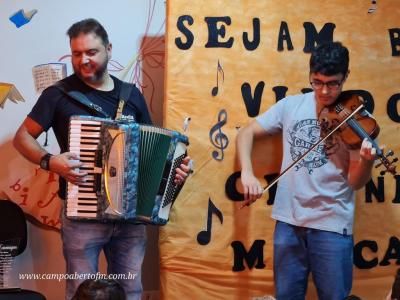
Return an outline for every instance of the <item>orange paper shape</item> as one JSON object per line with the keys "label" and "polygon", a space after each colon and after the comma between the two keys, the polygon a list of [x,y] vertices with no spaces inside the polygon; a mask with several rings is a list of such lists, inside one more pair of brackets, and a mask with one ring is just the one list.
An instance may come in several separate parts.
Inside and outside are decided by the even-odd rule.
{"label": "orange paper shape", "polygon": [[19,101],[25,102],[24,98],[22,96],[14,85],[9,83],[4,83],[0,82],[0,108],[4,109],[4,105],[7,99],[11,100],[12,102],[16,103]]}

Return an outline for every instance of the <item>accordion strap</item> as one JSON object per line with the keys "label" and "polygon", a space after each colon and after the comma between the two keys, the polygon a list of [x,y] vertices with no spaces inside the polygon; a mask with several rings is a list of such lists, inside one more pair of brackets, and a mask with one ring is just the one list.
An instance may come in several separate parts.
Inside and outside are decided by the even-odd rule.
{"label": "accordion strap", "polygon": [[129,97],[133,87],[133,85],[123,81],[121,86],[119,98],[120,98],[116,114],[115,119],[116,120],[117,120],[121,119],[123,110],[126,102],[128,101]]}
{"label": "accordion strap", "polygon": [[99,106],[90,101],[87,97],[87,96],[80,92],[79,91],[69,90],[69,85],[65,82],[61,81],[57,81],[53,86],[57,88],[61,91],[66,95],[87,107],[96,113],[106,118],[110,118],[110,116]]}
{"label": "accordion strap", "polygon": [[[95,104],[89,100],[87,96],[80,92],[75,90],[70,90],[69,85],[63,81],[59,81],[54,84],[54,86],[71,98],[82,104],[103,117],[111,118],[101,107]],[[119,97],[120,98],[115,118],[115,120],[121,119],[123,110],[126,103],[131,93],[133,86],[132,84],[126,82],[122,82]]]}

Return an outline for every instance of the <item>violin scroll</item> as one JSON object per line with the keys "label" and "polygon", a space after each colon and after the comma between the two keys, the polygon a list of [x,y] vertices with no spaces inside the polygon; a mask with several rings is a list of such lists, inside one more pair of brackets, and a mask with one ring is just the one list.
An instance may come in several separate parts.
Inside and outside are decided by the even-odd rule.
{"label": "violin scroll", "polygon": [[380,157],[381,162],[374,166],[376,167],[374,168],[378,168],[382,166],[383,165],[386,169],[381,171],[380,174],[382,176],[386,174],[386,172],[388,172],[394,175],[396,175],[396,166],[393,164],[398,161],[398,157],[394,157],[391,161],[387,158],[394,155],[394,152],[391,150],[389,150],[386,154],[382,154]]}

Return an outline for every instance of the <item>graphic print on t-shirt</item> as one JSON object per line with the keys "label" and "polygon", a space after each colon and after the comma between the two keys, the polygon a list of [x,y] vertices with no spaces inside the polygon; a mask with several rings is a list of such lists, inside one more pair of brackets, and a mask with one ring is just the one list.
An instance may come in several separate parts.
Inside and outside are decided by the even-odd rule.
{"label": "graphic print on t-shirt", "polygon": [[[320,125],[318,119],[307,119],[296,122],[291,129],[288,129],[288,141],[290,145],[290,152],[292,160],[295,161],[299,160],[300,157],[320,140]],[[295,166],[295,170],[297,171],[304,167],[308,170],[310,175],[313,171],[313,170],[322,166],[327,163],[327,156],[324,145],[320,144],[313,150],[309,153]]]}

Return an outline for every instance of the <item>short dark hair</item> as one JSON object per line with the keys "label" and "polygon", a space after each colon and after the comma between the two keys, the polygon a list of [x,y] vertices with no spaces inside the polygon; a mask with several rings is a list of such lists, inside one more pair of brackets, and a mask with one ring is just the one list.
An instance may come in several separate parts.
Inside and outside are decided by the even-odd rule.
{"label": "short dark hair", "polygon": [[316,47],[314,51],[312,52],[310,60],[310,73],[319,73],[323,75],[330,76],[340,73],[345,76],[347,74],[349,65],[349,52],[347,48],[343,46],[340,42],[326,42],[328,43],[323,43]]}
{"label": "short dark hair", "polygon": [[86,34],[90,33],[94,33],[96,35],[100,37],[104,45],[107,46],[109,43],[108,35],[106,31],[102,25],[95,19],[91,18],[88,18],[75,23],[68,29],[67,34],[69,36],[70,40],[77,37],[82,33]]}
{"label": "short dark hair", "polygon": [[126,295],[124,290],[121,284],[117,280],[107,279],[97,279],[95,280],[91,279],[87,279],[80,284],[71,300],[126,300]]}

